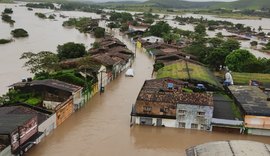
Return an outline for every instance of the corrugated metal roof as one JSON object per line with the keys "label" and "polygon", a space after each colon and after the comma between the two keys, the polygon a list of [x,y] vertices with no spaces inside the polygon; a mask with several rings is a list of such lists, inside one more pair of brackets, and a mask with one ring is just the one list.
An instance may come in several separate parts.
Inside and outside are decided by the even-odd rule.
{"label": "corrugated metal roof", "polygon": [[1,115],[0,118],[0,134],[9,134],[19,127],[20,126],[24,125],[25,121],[26,122],[35,116],[35,115],[28,114],[26,115],[27,114],[21,115],[10,114],[6,115]]}
{"label": "corrugated metal roof", "polygon": [[231,141],[220,141],[207,143],[192,147],[186,150],[186,155],[189,156],[269,156],[270,154],[269,149],[270,145],[269,145],[262,143],[252,141],[238,140],[233,140]]}
{"label": "corrugated metal roof", "polygon": [[268,101],[267,100],[267,95],[261,90],[258,87],[254,86],[237,86],[233,85],[235,86],[229,86],[229,89],[236,99],[241,105],[247,115],[267,116],[270,116],[270,102]]}

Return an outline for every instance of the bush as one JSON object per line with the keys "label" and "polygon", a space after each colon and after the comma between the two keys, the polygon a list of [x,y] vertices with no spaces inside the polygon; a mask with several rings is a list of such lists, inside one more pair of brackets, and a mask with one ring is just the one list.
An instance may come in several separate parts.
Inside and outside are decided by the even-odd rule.
{"label": "bush", "polygon": [[58,45],[57,50],[59,59],[61,60],[73,58],[78,58],[84,56],[86,53],[86,49],[84,45],[82,44],[71,42],[67,42],[69,43],[66,43],[62,45]]}
{"label": "bush", "polygon": [[5,8],[3,12],[5,14],[12,14],[13,12],[12,8]]}
{"label": "bush", "polygon": [[12,36],[17,38],[20,37],[28,37],[29,35],[27,31],[21,28],[13,30],[12,29],[11,34],[14,35]]}
{"label": "bush", "polygon": [[10,16],[6,14],[2,14],[2,20],[6,22],[12,24],[16,22],[13,20],[12,20],[11,16]]}
{"label": "bush", "polygon": [[0,44],[4,44],[8,43],[12,41],[12,39],[0,39]]}
{"label": "bush", "polygon": [[105,36],[105,29],[100,27],[97,27],[94,31],[94,36],[97,38],[101,38]]}
{"label": "bush", "polygon": [[47,18],[45,14],[41,13],[36,13],[34,14],[40,18],[45,19]]}

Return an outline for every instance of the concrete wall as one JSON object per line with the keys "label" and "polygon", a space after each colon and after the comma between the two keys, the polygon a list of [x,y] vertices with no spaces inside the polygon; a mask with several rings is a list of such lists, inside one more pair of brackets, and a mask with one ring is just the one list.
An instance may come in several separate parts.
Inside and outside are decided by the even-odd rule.
{"label": "concrete wall", "polygon": [[8,146],[3,150],[0,152],[0,156],[13,156],[13,154],[11,152],[11,146],[10,145]]}
{"label": "concrete wall", "polygon": [[[177,122],[176,126],[179,127],[181,127],[180,123],[184,123],[185,125],[186,126],[181,128],[188,128],[188,129],[192,128],[192,124],[198,125],[196,129],[200,130],[211,130],[211,122],[213,114],[213,107],[211,106],[194,105],[186,104],[177,104],[176,116]],[[202,115],[198,115],[198,112],[203,112],[206,114]],[[185,111],[184,112],[184,113],[181,112]],[[184,111],[181,111],[182,110]]]}
{"label": "concrete wall", "polygon": [[257,135],[266,136],[270,136],[270,130],[262,129],[248,129],[248,134]]}
{"label": "concrete wall", "polygon": [[43,132],[45,136],[46,136],[56,128],[56,114],[51,115],[47,120],[46,120],[41,124],[38,126],[38,130],[39,132]]}
{"label": "concrete wall", "polygon": [[[141,117],[135,116],[137,117],[133,117],[132,121],[133,120],[135,124],[141,125],[141,118],[147,118],[151,119],[150,118],[152,119],[152,123],[149,125],[156,126],[157,126],[158,118],[145,117]],[[161,119],[161,125],[167,127],[171,127],[175,128],[176,126],[176,120],[174,119]]]}

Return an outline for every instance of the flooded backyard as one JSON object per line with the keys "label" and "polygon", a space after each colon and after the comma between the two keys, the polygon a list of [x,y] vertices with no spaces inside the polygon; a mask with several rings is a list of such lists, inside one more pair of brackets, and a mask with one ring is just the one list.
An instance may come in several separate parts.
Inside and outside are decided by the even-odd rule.
{"label": "flooded backyard", "polygon": [[[44,138],[39,144],[34,146],[26,155],[29,156],[95,156],[135,156],[139,155],[146,156],[180,156],[185,155],[185,149],[202,143],[221,140],[252,140],[270,144],[270,137],[250,136],[233,134],[180,129],[168,128],[161,127],[135,126],[130,127],[130,117],[131,107],[135,102],[138,94],[145,80],[150,79],[153,67],[153,60],[145,53],[137,48],[135,61],[132,67],[135,72],[135,77],[125,77],[123,73],[115,80],[105,87],[105,92],[94,96],[82,109],[75,113],[56,129],[49,136]],[[12,43],[4,45],[0,45],[0,72],[0,94],[5,92],[8,85],[19,80],[23,77],[32,75],[22,67],[23,63],[19,58],[23,52],[28,51],[37,52],[45,50],[55,51],[58,44],[62,44],[68,42],[74,42],[83,43],[89,48],[91,43],[95,41],[90,35],[80,34],[76,29],[67,29],[62,27],[62,22],[68,19],[57,18],[57,21],[53,21],[40,19],[34,15],[34,12],[49,12],[51,10],[39,10],[29,11],[24,7],[15,7],[15,5],[10,5],[0,4],[0,10],[4,10],[5,6],[12,7],[14,11],[12,17],[16,22],[13,28],[6,23],[0,22],[0,38],[6,38],[10,37],[10,31],[16,28],[22,27],[28,31],[30,36],[24,39],[16,39]],[[62,14],[73,17],[88,16],[99,18],[96,14],[77,12],[60,12]],[[128,38],[121,36],[117,30],[114,35],[127,44],[128,48],[134,51],[135,47],[130,43]]]}

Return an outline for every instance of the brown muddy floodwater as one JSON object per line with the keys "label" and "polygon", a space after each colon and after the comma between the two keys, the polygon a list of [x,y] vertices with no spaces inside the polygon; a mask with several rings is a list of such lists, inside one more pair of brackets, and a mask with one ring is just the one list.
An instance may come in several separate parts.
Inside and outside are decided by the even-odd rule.
{"label": "brown muddy floodwater", "polygon": [[[101,95],[98,94],[91,99],[85,107],[75,113],[47,137],[43,139],[41,143],[33,147],[26,155],[31,156],[139,156],[178,156],[185,155],[185,149],[195,145],[212,141],[237,139],[252,140],[270,144],[270,137],[250,136],[190,130],[159,127],[136,126],[130,127],[130,117],[131,105],[135,103],[136,98],[143,84],[146,79],[151,79],[151,75],[153,62],[145,53],[138,51],[134,65],[135,77],[131,78],[127,78],[123,75],[120,76],[105,88],[105,92]],[[38,19],[34,14],[36,12],[52,12],[49,10],[44,10],[36,9],[32,12],[28,11],[25,7],[17,7],[13,4],[0,4],[0,12],[6,7],[12,7],[14,11],[12,17],[16,22],[13,28],[6,23],[0,22],[0,38],[9,38],[11,30],[21,27],[28,30],[30,37],[22,39],[17,39],[13,42],[5,45],[0,45],[0,94],[6,90],[6,86],[29,74],[26,70],[22,68],[23,62],[19,58],[22,52],[27,51],[38,52],[44,50],[48,50],[55,51],[58,44],[62,44],[69,41],[84,43],[89,47],[90,43],[94,42],[94,39],[88,35],[80,34],[76,29],[66,29],[61,26],[62,22],[67,19],[59,19],[59,13],[54,12],[58,17],[56,21]],[[78,17],[82,16],[95,17],[95,14],[76,12],[61,12],[61,14]],[[116,31],[115,35],[122,40],[123,38]],[[129,48],[135,50],[132,45],[128,44]],[[124,41],[127,42],[124,37]]]}
{"label": "brown muddy floodwater", "polygon": [[[127,78],[123,74],[111,83],[105,89],[105,93],[96,95],[90,100],[86,106],[79,111],[75,113],[51,134],[47,137],[39,144],[32,148],[26,155],[31,156],[139,156],[180,156],[185,155],[185,149],[195,145],[212,141],[237,139],[246,140],[252,140],[270,144],[270,137],[251,136],[199,131],[159,127],[141,126],[136,126],[130,127],[130,116],[131,106],[135,101],[138,94],[145,79],[151,79],[152,66],[153,62],[144,52],[137,51],[137,56],[133,68],[135,72],[135,77],[131,78]],[[128,47],[134,49],[129,43]]]}

